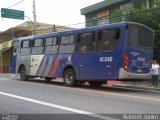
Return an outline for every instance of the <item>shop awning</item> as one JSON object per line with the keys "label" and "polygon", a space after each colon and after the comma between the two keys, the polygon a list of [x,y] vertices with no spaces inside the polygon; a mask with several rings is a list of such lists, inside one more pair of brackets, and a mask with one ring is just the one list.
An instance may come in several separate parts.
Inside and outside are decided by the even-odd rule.
{"label": "shop awning", "polygon": [[0,52],[6,51],[7,50],[11,47],[12,43],[12,40],[10,40],[6,42],[0,44]]}

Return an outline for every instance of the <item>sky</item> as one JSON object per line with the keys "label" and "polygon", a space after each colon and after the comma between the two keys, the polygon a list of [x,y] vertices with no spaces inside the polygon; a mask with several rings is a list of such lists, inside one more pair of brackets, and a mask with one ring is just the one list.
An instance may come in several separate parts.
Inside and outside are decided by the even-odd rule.
{"label": "sky", "polygon": [[[81,23],[85,22],[85,18],[84,15],[81,15],[80,10],[81,9],[88,6],[92,5],[99,2],[104,1],[102,0],[35,0],[36,12],[36,18],[37,22],[52,24],[61,25],[70,25],[74,24]],[[0,31],[4,31],[12,27],[14,27],[25,22],[26,21],[30,21],[30,18],[33,22],[33,0],[0,0],[0,8],[7,8],[21,1],[23,1],[22,2],[8,9],[11,9],[24,11],[26,18],[25,16],[24,20],[13,19],[5,18],[0,18]]]}

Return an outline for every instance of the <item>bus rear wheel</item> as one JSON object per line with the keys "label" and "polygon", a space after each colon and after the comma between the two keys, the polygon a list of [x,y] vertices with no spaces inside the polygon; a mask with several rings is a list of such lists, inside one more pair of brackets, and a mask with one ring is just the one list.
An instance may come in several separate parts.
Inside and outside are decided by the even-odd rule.
{"label": "bus rear wheel", "polygon": [[90,81],[88,82],[91,87],[99,87],[104,84],[104,82],[98,81],[99,82],[95,81]]}
{"label": "bus rear wheel", "polygon": [[69,68],[70,69],[66,69],[63,74],[63,78],[64,82],[65,85],[71,87],[75,86],[76,82],[75,78],[76,80],[75,71],[73,69]]}
{"label": "bus rear wheel", "polygon": [[26,68],[25,67],[21,67],[20,70],[20,76],[21,80],[28,80],[28,76],[26,74]]}

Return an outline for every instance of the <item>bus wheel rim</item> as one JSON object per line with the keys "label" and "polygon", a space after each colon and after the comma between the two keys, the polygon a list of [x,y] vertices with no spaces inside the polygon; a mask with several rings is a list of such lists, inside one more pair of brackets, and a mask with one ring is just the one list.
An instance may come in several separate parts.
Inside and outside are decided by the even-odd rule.
{"label": "bus wheel rim", "polygon": [[72,73],[68,73],[66,76],[66,81],[67,83],[71,83],[73,81],[73,77]]}

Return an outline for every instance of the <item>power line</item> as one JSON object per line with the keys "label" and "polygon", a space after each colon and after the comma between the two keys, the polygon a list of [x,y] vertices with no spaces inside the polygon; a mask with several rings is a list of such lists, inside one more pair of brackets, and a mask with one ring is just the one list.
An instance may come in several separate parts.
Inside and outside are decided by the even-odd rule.
{"label": "power line", "polygon": [[21,0],[21,1],[14,4],[8,7],[9,8],[13,7],[23,2],[25,0]]}
{"label": "power line", "polygon": [[[25,0],[21,0],[21,1],[14,4],[8,7],[7,8],[7,9],[15,6],[23,2]],[[0,12],[1,12],[1,11],[0,10]]]}
{"label": "power line", "polygon": [[[81,23],[74,24],[63,26],[59,26],[54,28],[62,28],[63,30],[63,27],[67,27],[77,25],[83,24],[87,23],[85,24],[96,22],[99,20],[103,19],[104,20],[111,19],[115,19],[125,17],[126,19],[131,16],[142,14],[143,13],[151,12],[155,13],[151,15],[155,15],[156,13],[154,12],[158,12],[159,9],[160,11],[160,8],[153,8],[155,9],[145,10],[141,11],[128,14],[127,13],[124,17],[124,15],[121,15],[110,17],[103,18],[105,17],[101,18],[99,18],[95,20],[92,20]],[[51,28],[47,28],[38,30],[35,31],[48,30],[53,29],[53,27],[49,27]],[[146,17],[142,17],[144,18],[143,21],[143,22],[148,20],[148,18],[147,20],[148,16],[144,16]]]}

